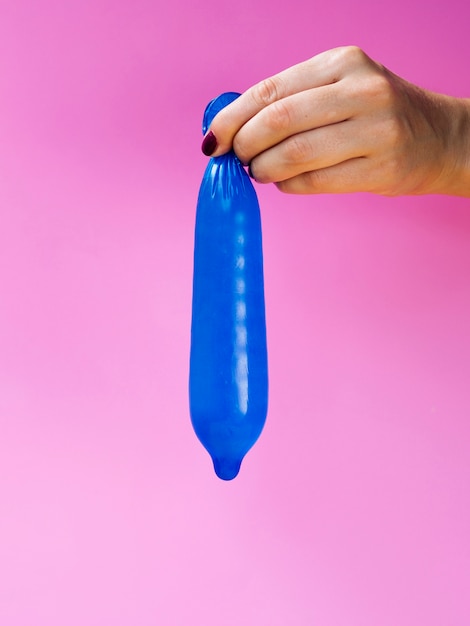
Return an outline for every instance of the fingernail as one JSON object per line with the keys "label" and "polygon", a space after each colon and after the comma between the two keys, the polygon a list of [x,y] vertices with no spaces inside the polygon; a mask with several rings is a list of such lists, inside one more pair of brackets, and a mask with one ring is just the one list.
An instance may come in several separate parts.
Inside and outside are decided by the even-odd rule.
{"label": "fingernail", "polygon": [[204,137],[201,148],[202,152],[207,156],[211,156],[217,148],[217,140],[215,136],[212,131],[208,131],[210,132]]}

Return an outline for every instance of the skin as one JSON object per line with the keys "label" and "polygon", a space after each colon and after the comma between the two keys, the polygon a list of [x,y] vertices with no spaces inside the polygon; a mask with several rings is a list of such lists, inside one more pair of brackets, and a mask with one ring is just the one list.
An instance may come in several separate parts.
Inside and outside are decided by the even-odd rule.
{"label": "skin", "polygon": [[470,99],[456,98],[429,92],[407,82],[367,56],[360,48],[348,46],[327,51],[264,80],[250,88],[215,117],[209,130],[216,137],[217,147],[211,156],[218,156],[233,149],[259,183],[274,183],[283,192],[299,194],[369,192],[388,196],[430,194],[443,194],[470,197]]}

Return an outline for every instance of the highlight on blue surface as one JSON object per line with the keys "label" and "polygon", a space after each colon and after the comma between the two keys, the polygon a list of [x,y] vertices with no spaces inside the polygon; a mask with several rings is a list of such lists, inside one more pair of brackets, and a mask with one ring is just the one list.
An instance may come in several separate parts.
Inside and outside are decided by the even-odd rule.
{"label": "highlight on blue surface", "polygon": [[[231,480],[238,475],[243,458],[259,437],[266,421],[268,398],[268,376],[261,226],[259,206],[255,190],[241,163],[233,151],[220,157],[211,158],[204,174],[198,197],[195,233],[189,388],[191,421],[197,436],[212,458],[216,475],[223,480]],[[216,114],[240,95],[229,91],[211,101],[206,108],[203,121],[203,134],[207,131]]]}

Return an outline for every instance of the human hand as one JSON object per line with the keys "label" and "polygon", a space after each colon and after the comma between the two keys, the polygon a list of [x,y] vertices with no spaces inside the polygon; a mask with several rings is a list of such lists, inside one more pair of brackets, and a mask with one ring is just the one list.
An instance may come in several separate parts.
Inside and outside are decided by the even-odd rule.
{"label": "human hand", "polygon": [[249,166],[254,180],[263,183],[275,183],[280,190],[289,193],[339,193],[365,191],[389,196],[437,193],[470,197],[470,100],[455,98],[425,91],[407,82],[368,57],[363,51],[355,47],[344,47],[327,51],[261,82],[249,89],[215,117],[204,139],[202,149],[207,156],[219,156],[233,148],[242,163]]}

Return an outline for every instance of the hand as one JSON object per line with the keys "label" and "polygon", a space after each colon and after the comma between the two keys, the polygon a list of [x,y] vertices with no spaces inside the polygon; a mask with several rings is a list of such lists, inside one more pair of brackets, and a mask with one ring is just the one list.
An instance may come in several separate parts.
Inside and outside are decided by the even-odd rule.
{"label": "hand", "polygon": [[274,182],[281,191],[291,193],[336,193],[366,191],[389,196],[437,193],[470,197],[470,99],[461,99],[428,92],[407,82],[368,57],[357,47],[344,47],[327,51],[261,82],[249,89],[215,117],[203,143],[203,152],[216,157],[233,148],[240,160],[249,167],[254,180],[264,183]]}

